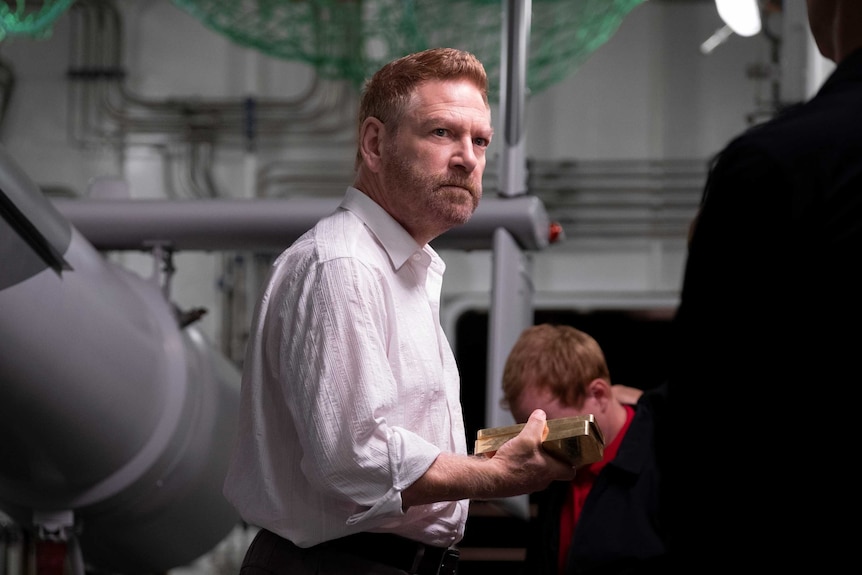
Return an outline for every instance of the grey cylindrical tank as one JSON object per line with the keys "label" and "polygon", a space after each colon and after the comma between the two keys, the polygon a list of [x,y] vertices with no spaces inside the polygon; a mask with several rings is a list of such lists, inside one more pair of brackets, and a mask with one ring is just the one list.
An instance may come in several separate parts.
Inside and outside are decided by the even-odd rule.
{"label": "grey cylindrical tank", "polygon": [[240,520],[222,495],[221,488],[236,422],[240,373],[216,352],[194,327],[181,328],[159,285],[107,261],[52,206],[0,148],[0,310],[0,508],[24,526],[31,524],[35,513],[73,511],[85,562],[102,569],[123,573],[152,573],[187,564],[216,545]]}

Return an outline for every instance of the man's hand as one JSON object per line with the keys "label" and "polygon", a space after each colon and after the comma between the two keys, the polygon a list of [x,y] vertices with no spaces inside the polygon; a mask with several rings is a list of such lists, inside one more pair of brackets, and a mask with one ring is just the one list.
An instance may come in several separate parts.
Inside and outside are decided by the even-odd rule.
{"label": "man's hand", "polygon": [[633,405],[637,403],[643,393],[643,390],[636,388],[620,384],[613,384],[611,388],[613,396],[619,401],[624,404]]}
{"label": "man's hand", "polygon": [[537,409],[532,414],[519,434],[505,443],[490,458],[485,455],[467,456],[442,452],[425,473],[402,492],[403,508],[440,501],[448,501],[464,499],[494,499],[526,494],[545,489],[553,480],[569,481],[575,477],[575,469],[571,465],[547,453],[542,446],[542,441],[548,435],[547,416],[543,410]]}
{"label": "man's hand", "polygon": [[575,468],[546,452],[542,447],[542,441],[548,436],[547,417],[543,410],[535,409],[520,433],[499,448],[491,460],[506,467],[505,475],[510,477],[511,495],[542,490],[555,480],[569,481],[575,477]]}

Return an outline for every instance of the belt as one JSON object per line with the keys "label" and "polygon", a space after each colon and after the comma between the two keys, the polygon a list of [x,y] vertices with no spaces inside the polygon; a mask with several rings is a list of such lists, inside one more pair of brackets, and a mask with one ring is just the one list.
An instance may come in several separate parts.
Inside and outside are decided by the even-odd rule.
{"label": "belt", "polygon": [[321,544],[328,548],[360,557],[367,560],[391,566],[414,575],[456,575],[460,552],[455,548],[445,548],[427,545],[394,534],[362,532]]}

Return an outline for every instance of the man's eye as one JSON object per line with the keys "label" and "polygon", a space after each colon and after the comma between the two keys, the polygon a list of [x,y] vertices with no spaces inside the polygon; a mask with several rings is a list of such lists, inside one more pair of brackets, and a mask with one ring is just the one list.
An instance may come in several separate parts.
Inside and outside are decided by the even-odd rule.
{"label": "man's eye", "polygon": [[447,134],[447,130],[443,128],[438,128],[433,131],[434,135],[441,136],[441,137],[446,135]]}
{"label": "man's eye", "polygon": [[483,138],[475,138],[474,141],[475,145],[482,147],[486,147],[489,145],[489,141],[487,139]]}

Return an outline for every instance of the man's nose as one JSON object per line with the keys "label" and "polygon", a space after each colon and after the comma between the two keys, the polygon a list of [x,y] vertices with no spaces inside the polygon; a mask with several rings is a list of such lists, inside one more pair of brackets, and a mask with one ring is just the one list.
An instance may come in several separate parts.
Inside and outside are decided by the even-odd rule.
{"label": "man's nose", "polygon": [[472,139],[466,138],[457,143],[457,148],[454,153],[451,161],[454,166],[462,169],[468,173],[472,173],[479,164],[479,159],[476,155]]}

